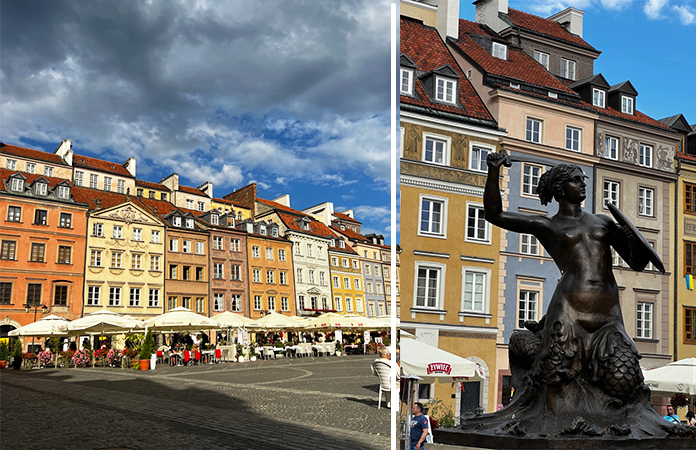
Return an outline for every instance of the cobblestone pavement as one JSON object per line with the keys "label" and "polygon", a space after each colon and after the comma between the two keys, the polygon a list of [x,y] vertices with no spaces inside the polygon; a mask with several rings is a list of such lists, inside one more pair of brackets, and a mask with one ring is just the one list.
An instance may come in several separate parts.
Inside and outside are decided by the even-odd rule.
{"label": "cobblestone pavement", "polygon": [[0,370],[0,446],[3,450],[18,449],[122,450],[135,449],[390,449],[390,409],[377,409],[378,381],[369,368],[374,356],[352,356],[290,359],[180,367],[157,366],[156,371],[140,371],[105,368],[76,369]]}

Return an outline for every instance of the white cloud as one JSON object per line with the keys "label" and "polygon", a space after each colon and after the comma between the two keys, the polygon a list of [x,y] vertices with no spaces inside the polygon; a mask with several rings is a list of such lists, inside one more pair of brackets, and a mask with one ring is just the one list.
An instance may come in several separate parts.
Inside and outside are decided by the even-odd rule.
{"label": "white cloud", "polygon": [[630,5],[634,0],[599,0],[604,8],[612,10],[620,10],[627,6],[631,6]]}
{"label": "white cloud", "polygon": [[680,18],[682,25],[690,25],[696,23],[696,13],[691,7],[687,5],[688,6],[671,6],[676,11]]}
{"label": "white cloud", "polygon": [[649,18],[653,20],[657,20],[663,18],[662,11],[667,4],[669,0],[648,0],[644,7],[644,11]]}
{"label": "white cloud", "polygon": [[368,221],[375,223],[389,223],[391,220],[391,209],[387,206],[381,206],[361,205],[352,208],[355,214],[356,220],[363,222]]}

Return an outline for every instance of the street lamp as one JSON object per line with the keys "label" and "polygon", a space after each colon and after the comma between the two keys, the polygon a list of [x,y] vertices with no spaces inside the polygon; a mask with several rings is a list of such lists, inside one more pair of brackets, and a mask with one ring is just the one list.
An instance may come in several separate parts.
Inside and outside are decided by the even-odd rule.
{"label": "street lamp", "polygon": [[[33,308],[34,314],[34,322],[36,322],[36,318],[38,310],[41,309],[42,314],[45,314],[48,310],[47,306],[43,304],[31,304],[27,303],[23,305],[25,307],[25,311],[26,313],[30,313]],[[34,349],[34,336],[32,336],[32,353]]]}

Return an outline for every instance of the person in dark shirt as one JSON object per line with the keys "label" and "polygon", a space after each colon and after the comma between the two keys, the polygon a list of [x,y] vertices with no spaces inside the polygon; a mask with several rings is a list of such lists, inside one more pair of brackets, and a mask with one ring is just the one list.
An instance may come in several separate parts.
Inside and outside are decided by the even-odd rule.
{"label": "person in dark shirt", "polygon": [[423,450],[426,437],[427,437],[429,424],[427,419],[423,414],[423,405],[417,402],[413,404],[411,411],[413,415],[410,427],[410,442],[408,450]]}

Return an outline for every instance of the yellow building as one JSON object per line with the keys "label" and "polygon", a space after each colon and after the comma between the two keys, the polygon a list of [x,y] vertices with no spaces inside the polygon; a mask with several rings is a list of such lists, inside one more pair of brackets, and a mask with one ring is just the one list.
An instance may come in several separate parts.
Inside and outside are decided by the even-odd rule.
{"label": "yellow building", "polygon": [[230,200],[227,200],[223,198],[213,198],[211,205],[213,209],[216,209],[220,212],[224,214],[233,214],[237,222],[241,221],[246,220],[251,218],[251,209],[241,204],[241,203]]}
{"label": "yellow building", "polygon": [[674,333],[675,342],[674,349],[674,360],[696,357],[696,337],[695,333],[696,315],[696,288],[688,289],[686,282],[687,275],[696,276],[694,257],[696,249],[696,155],[679,152],[676,156],[679,176],[676,192],[677,198],[677,238],[676,243],[677,261],[675,277],[676,310],[669,317],[676,317],[676,329]]}
{"label": "yellow building", "polygon": [[333,301],[333,305],[328,305],[322,309],[333,309],[342,314],[354,314],[365,315],[365,288],[361,270],[361,266],[357,252],[348,246],[342,237],[333,238],[329,249],[331,288]]}
{"label": "yellow building", "polygon": [[163,313],[164,299],[164,271],[165,257],[164,246],[165,232],[164,223],[137,199],[124,195],[85,189],[80,189],[78,200],[90,205],[89,217],[87,227],[87,243],[84,300],[84,313],[87,314],[105,307],[112,311],[142,319],[156,316]]}

